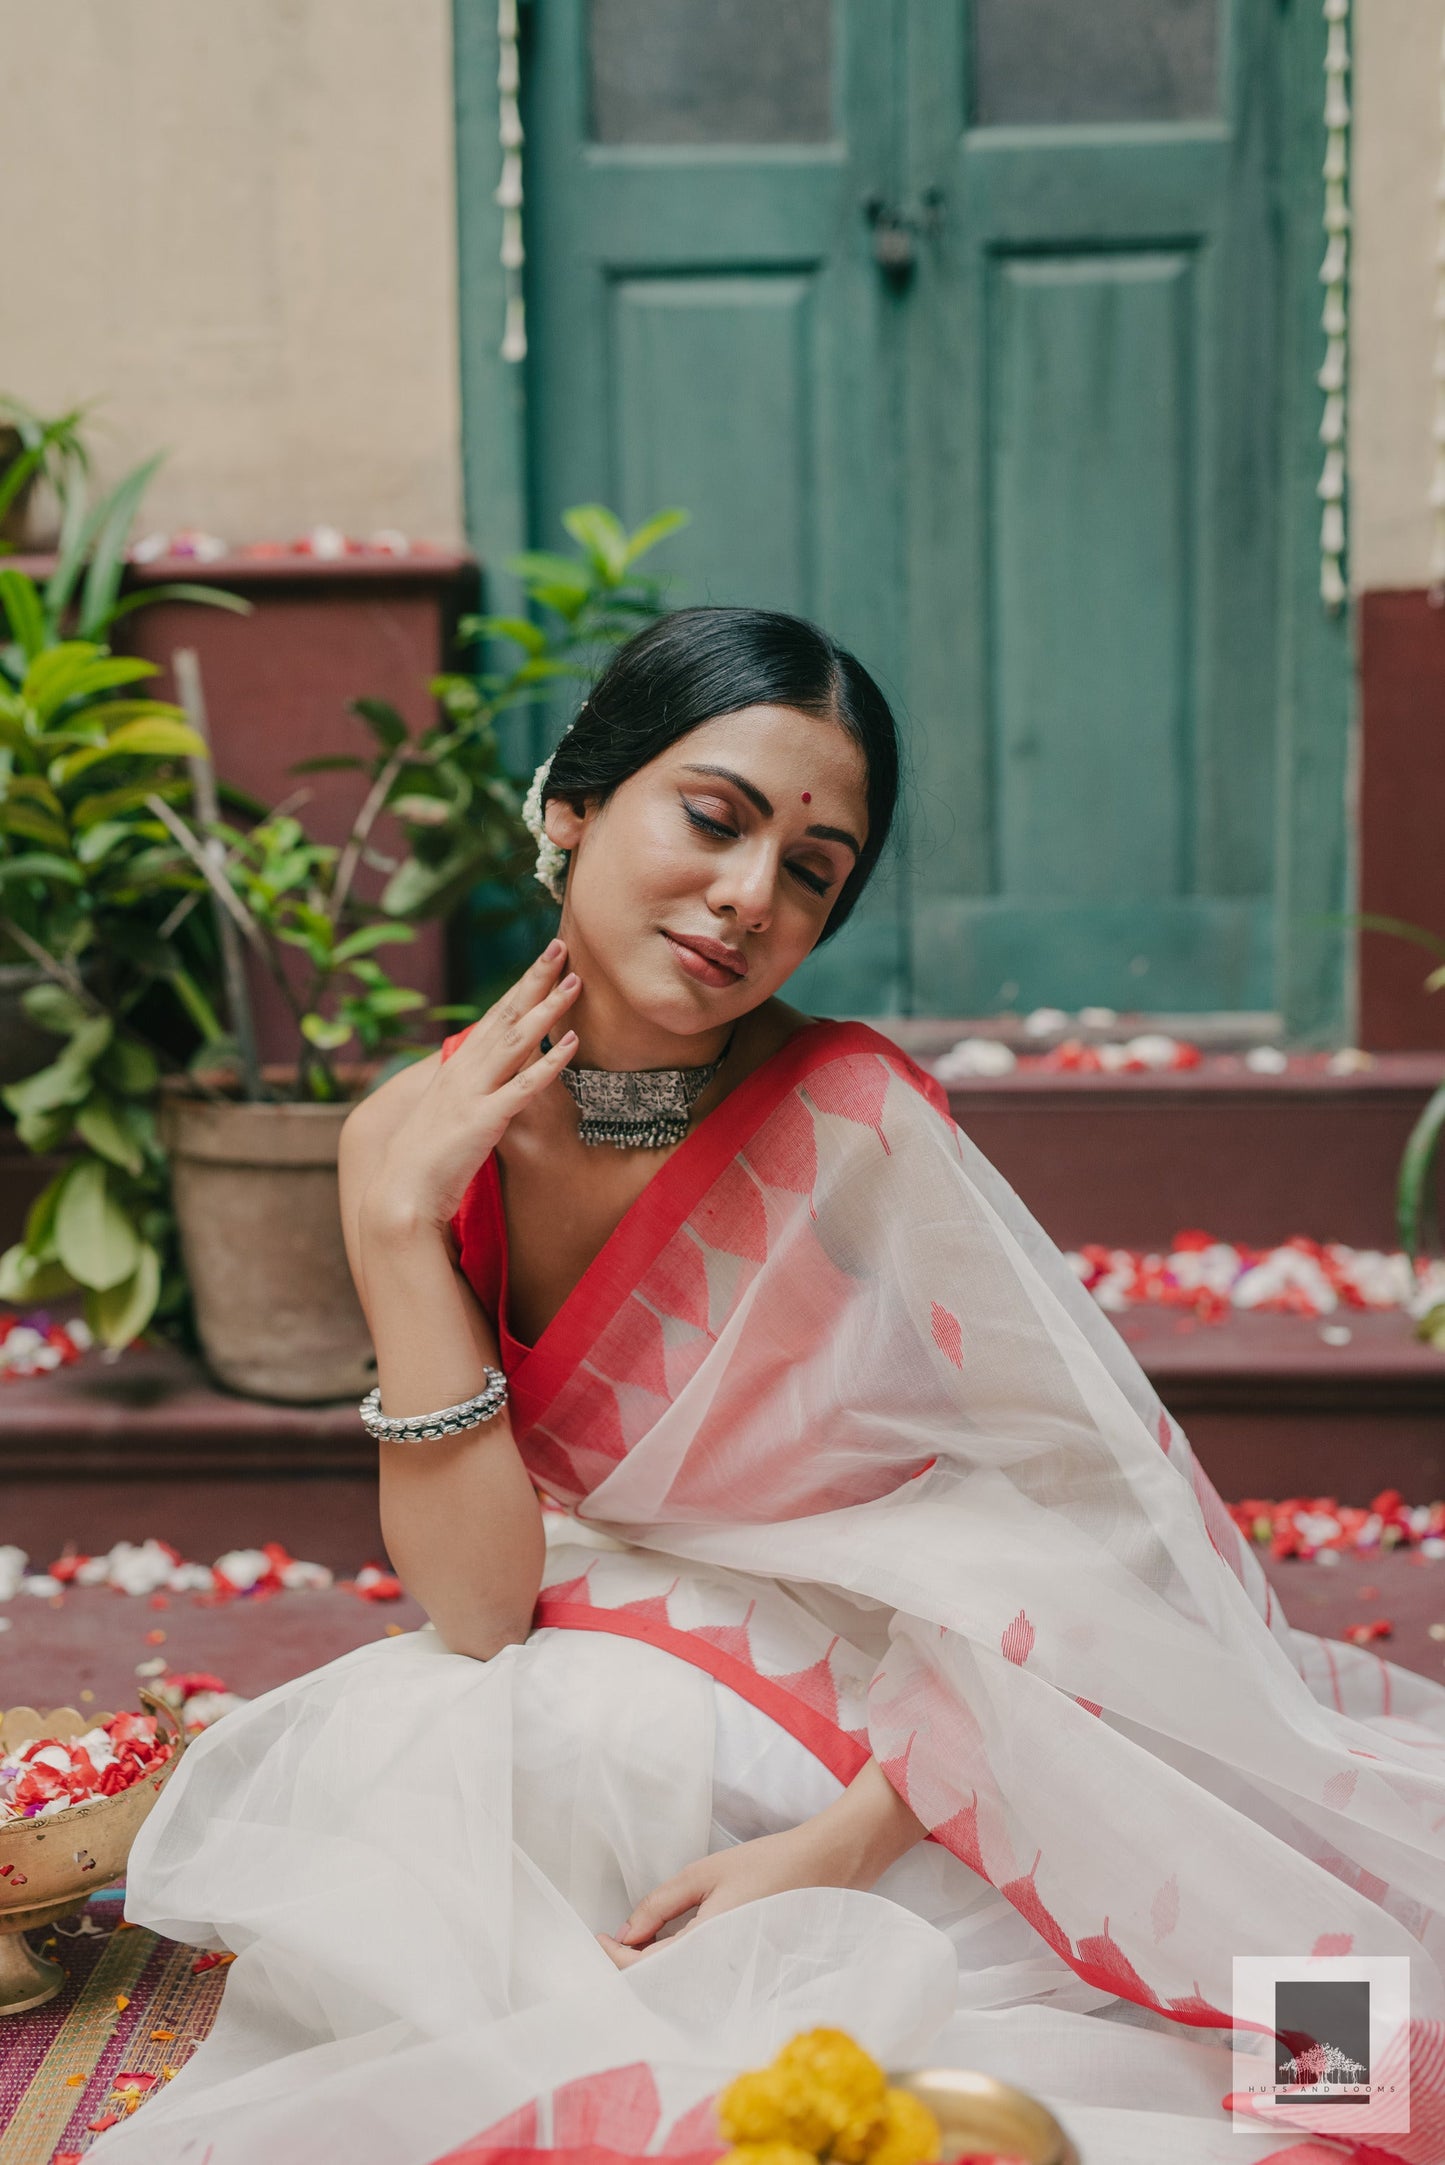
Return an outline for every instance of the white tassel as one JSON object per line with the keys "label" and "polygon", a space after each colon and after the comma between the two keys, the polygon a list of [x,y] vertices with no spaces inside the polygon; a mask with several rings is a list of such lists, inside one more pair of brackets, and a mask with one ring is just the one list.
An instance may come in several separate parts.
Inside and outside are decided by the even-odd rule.
{"label": "white tassel", "polygon": [[1321,282],[1327,285],[1341,284],[1345,278],[1347,267],[1347,252],[1344,236],[1337,234],[1330,237],[1319,275]]}
{"label": "white tassel", "polygon": [[1343,499],[1345,476],[1343,453],[1339,448],[1331,448],[1327,453],[1316,494],[1322,499],[1328,501]]}
{"label": "white tassel", "polygon": [[1344,389],[1346,366],[1346,349],[1343,337],[1329,340],[1325,361],[1317,375],[1317,384],[1327,393],[1338,393]]}
{"label": "white tassel", "polygon": [[520,156],[515,152],[510,152],[504,157],[501,178],[494,195],[495,202],[504,209],[521,209],[523,199],[522,188],[522,168]]}
{"label": "white tassel", "polygon": [[1326,445],[1343,443],[1345,430],[1345,408],[1343,396],[1336,391],[1327,397],[1318,436]]}
{"label": "white tassel", "polygon": [[1322,556],[1320,590],[1322,601],[1327,609],[1333,612],[1342,607],[1347,597],[1347,591],[1343,577],[1339,558],[1332,555]]}
{"label": "white tassel", "polygon": [[1332,501],[1325,506],[1322,518],[1320,540],[1322,550],[1327,554],[1338,557],[1343,553],[1345,534],[1343,510],[1341,504]]}
{"label": "white tassel", "polygon": [[507,297],[504,331],[500,351],[501,358],[508,363],[525,361],[527,350],[524,303],[521,294],[512,294]]}

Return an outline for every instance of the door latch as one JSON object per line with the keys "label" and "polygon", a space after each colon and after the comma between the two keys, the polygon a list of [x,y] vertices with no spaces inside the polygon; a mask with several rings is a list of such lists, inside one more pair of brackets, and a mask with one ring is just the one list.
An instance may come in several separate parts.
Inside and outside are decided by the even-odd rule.
{"label": "door latch", "polygon": [[913,210],[906,209],[875,193],[864,200],[863,211],[872,233],[872,249],[874,260],[887,278],[900,282],[907,279],[916,266],[918,238],[936,230],[941,218],[944,194],[941,188],[931,187],[922,194]]}

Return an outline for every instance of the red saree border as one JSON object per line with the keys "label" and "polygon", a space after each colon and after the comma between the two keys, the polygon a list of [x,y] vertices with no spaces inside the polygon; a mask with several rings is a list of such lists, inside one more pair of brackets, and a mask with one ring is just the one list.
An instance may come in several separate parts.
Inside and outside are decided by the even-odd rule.
{"label": "red saree border", "polygon": [[712,1185],[782,1100],[819,1068],[853,1051],[881,1057],[945,1118],[950,1117],[943,1088],[894,1043],[865,1022],[823,1020],[800,1029],[696,1125],[642,1190],[508,1382],[521,1399],[523,1425],[539,1422],[580,1361]]}
{"label": "red saree border", "polygon": [[776,1722],[846,1786],[872,1758],[871,1748],[837,1727],[825,1715],[726,1651],[682,1629],[633,1612],[607,1610],[585,1603],[549,1601],[544,1588],[534,1614],[534,1628],[551,1627],[609,1633],[641,1641],[666,1651],[711,1675]]}

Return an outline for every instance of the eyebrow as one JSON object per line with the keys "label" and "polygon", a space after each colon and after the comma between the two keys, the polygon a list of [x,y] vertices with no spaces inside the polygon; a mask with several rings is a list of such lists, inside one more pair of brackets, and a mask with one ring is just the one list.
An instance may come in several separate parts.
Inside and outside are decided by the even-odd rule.
{"label": "eyebrow", "polygon": [[[689,764],[685,771],[731,781],[765,818],[774,817],[774,807],[764,793],[742,775],[721,765],[707,764]],[[848,830],[816,823],[807,827],[804,832],[811,837],[838,842],[850,848],[856,857],[861,857],[861,844]]]}

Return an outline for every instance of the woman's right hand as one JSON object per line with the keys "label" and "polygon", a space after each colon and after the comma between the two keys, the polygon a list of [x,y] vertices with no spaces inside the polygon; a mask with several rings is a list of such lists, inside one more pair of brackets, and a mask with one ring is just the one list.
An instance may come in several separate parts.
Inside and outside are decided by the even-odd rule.
{"label": "woman's right hand", "polygon": [[537,1049],[577,997],[581,979],[565,970],[565,943],[555,939],[521,978],[468,1031],[449,1059],[438,1061],[429,1082],[391,1136],[364,1198],[364,1215],[384,1225],[423,1224],[444,1228],[458,1209],[472,1179],[518,1112],[553,1082],[576,1048],[576,1032],[568,1031],[540,1056]]}

